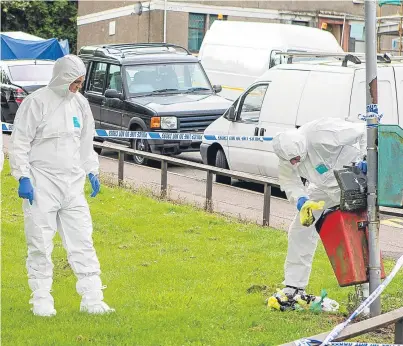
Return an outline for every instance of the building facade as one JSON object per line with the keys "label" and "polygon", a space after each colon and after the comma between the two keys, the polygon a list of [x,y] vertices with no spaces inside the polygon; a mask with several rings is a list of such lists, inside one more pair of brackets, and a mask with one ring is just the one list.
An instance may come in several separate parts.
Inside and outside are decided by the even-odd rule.
{"label": "building facade", "polygon": [[[163,42],[165,37],[166,42],[184,46],[194,53],[198,52],[205,33],[215,20],[246,21],[280,23],[309,26],[331,31],[345,51],[351,51],[364,52],[364,0],[324,1],[204,1],[178,0],[174,1],[152,0],[148,2],[130,1],[96,1],[80,0],[78,6],[78,36],[77,40],[78,49],[85,45],[114,43]],[[379,45],[380,49],[387,50],[391,49],[393,37],[388,36],[381,39]],[[382,15],[394,14],[397,12],[396,6],[383,6]],[[166,24],[164,14],[166,9]]]}

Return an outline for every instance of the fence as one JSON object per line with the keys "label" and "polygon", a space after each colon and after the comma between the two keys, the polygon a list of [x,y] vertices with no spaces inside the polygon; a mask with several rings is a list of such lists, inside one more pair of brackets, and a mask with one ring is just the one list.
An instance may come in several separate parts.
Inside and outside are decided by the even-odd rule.
{"label": "fence", "polygon": [[[197,163],[161,155],[138,151],[108,142],[101,143],[94,142],[95,147],[101,148],[118,152],[119,163],[118,164],[118,181],[121,186],[124,180],[124,163],[125,155],[136,155],[153,160],[161,162],[161,189],[160,194],[162,198],[167,198],[168,180],[168,164],[172,164],[196,169],[205,171],[207,175],[205,209],[210,212],[213,211],[212,197],[213,183],[213,175],[217,174],[264,185],[263,225],[269,226],[270,216],[270,209],[271,187],[279,187],[277,179],[249,174],[241,172],[237,172]],[[343,331],[334,341],[343,341],[355,337],[391,324],[395,324],[395,344],[403,344],[403,308],[401,308],[364,321],[359,322],[345,328]],[[323,341],[329,333],[323,333],[307,338]],[[402,214],[389,211],[382,212],[387,215],[402,216]],[[281,346],[295,346],[295,342],[290,342]]]}
{"label": "fence", "polygon": [[270,210],[271,188],[274,187],[279,187],[278,180],[274,178],[259,176],[241,172],[237,172],[229,170],[184,160],[156,154],[145,152],[123,147],[109,142],[99,143],[101,142],[94,142],[95,147],[101,148],[118,152],[119,157],[118,170],[118,180],[119,184],[122,184],[124,177],[124,163],[125,155],[136,155],[153,160],[161,162],[161,189],[160,193],[162,198],[167,198],[168,180],[168,164],[172,164],[201,170],[206,172],[207,179],[206,184],[206,189],[205,210],[212,212],[213,208],[212,198],[213,192],[213,180],[214,174],[217,174],[249,182],[260,184],[264,185],[264,194],[263,217],[262,216],[263,225],[268,226],[270,218]]}
{"label": "fence", "polygon": [[[403,345],[403,307],[392,311],[351,325],[346,327],[341,333],[334,341],[343,341],[378,329],[395,323],[395,330],[394,343],[399,345]],[[315,336],[307,337],[307,339],[311,339],[320,341],[324,341],[329,332],[326,332]],[[296,345],[295,341],[281,345],[282,346],[294,346]]]}

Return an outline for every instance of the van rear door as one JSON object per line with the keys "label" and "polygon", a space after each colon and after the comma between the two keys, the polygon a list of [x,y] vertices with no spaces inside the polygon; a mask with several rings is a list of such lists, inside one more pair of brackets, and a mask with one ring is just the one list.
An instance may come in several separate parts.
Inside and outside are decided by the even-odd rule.
{"label": "van rear door", "polygon": [[[384,115],[380,122],[383,124],[398,124],[396,86],[393,68],[390,66],[378,66],[377,72],[378,94],[378,103],[379,113]],[[351,96],[351,102],[349,120],[352,121],[357,122],[360,115],[366,114],[366,78],[365,69],[359,69],[355,71],[352,95]]]}

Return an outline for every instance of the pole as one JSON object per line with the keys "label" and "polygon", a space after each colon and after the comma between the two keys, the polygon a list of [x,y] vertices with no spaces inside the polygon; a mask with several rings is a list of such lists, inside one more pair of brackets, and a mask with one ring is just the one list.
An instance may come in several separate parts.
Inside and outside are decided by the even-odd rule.
{"label": "pole", "polygon": [[167,0],[164,0],[164,43],[167,43],[167,36],[166,38],[167,30]]}
{"label": "pole", "polygon": [[400,20],[399,37],[399,56],[403,55],[402,54],[403,46],[403,40],[402,42],[403,36],[402,38],[403,32],[403,0],[401,3]]}
{"label": "pole", "polygon": [[[344,34],[345,28],[346,18],[346,14],[344,14],[344,17],[342,29],[341,44],[341,46],[344,50]],[[346,51],[349,51],[349,47],[347,47]]]}
{"label": "pole", "polygon": [[[366,92],[366,99],[367,107],[366,111],[367,131],[367,135],[368,195],[367,200],[368,204],[369,256],[369,283],[370,293],[374,292],[381,282],[379,232],[379,210],[377,204],[377,190],[378,160],[377,153],[378,125],[378,104],[377,81],[377,61],[376,38],[376,0],[365,0],[365,43],[366,61],[366,81],[367,85]],[[379,297],[370,305],[370,313],[372,317],[381,314],[381,302]]]}

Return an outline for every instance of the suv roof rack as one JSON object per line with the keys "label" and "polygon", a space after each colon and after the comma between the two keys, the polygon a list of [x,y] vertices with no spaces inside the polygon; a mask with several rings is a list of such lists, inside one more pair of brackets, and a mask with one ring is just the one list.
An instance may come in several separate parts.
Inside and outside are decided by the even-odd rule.
{"label": "suv roof rack", "polygon": [[[346,67],[348,61],[353,62],[355,64],[361,64],[365,59],[365,53],[345,52],[342,53],[338,52],[333,53],[329,52],[276,52],[276,54],[290,57],[287,62],[292,63],[292,57],[301,57],[324,58],[334,58],[342,60],[342,66]],[[386,54],[377,54],[377,61],[386,63],[390,63],[393,61],[403,61],[403,56],[393,56]]]}
{"label": "suv roof rack", "polygon": [[173,44],[161,43],[129,43],[125,44],[110,44],[94,46],[86,46],[81,48],[78,55],[91,55],[100,57],[113,58],[119,57],[124,59],[127,55],[140,54],[147,54],[154,53],[152,54],[163,53],[176,53],[180,52],[183,54],[190,55],[190,52],[188,50],[181,46]]}

